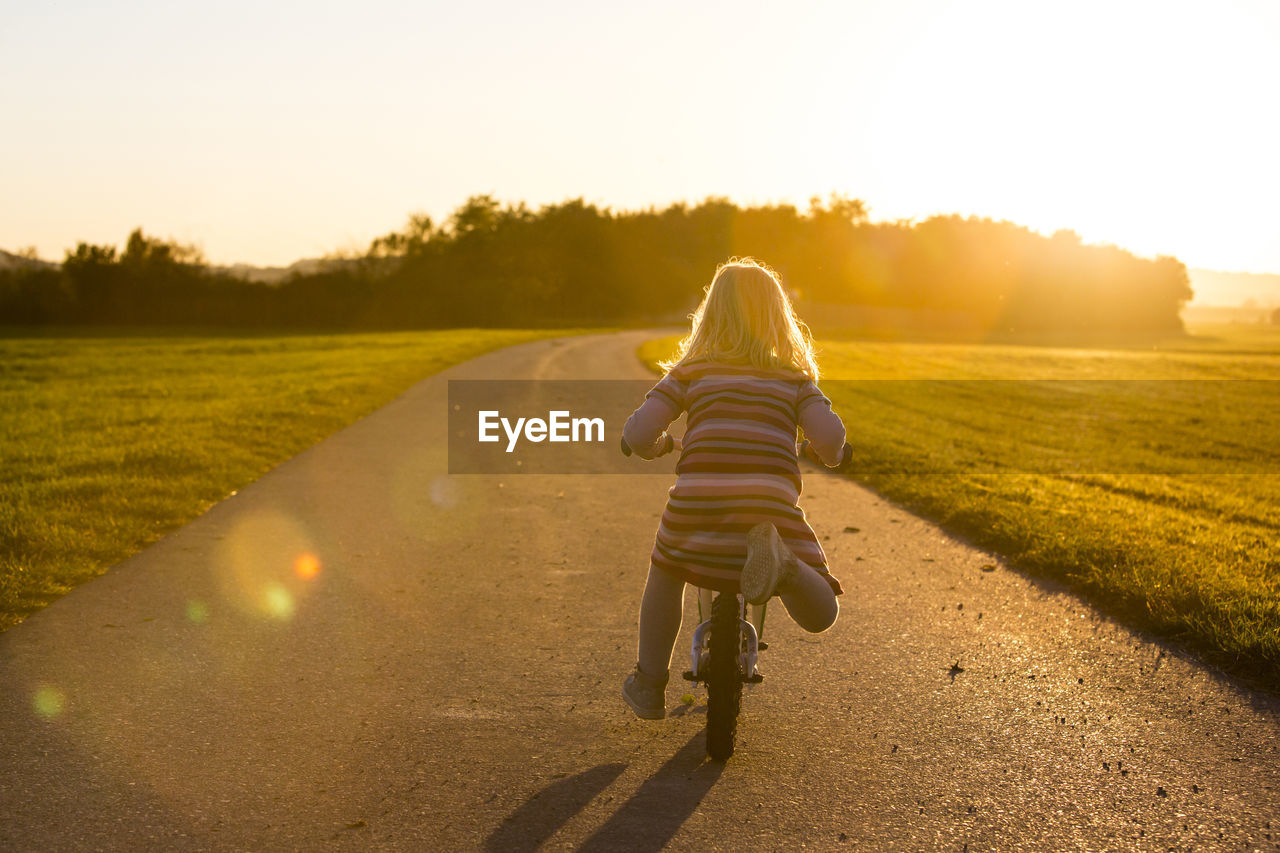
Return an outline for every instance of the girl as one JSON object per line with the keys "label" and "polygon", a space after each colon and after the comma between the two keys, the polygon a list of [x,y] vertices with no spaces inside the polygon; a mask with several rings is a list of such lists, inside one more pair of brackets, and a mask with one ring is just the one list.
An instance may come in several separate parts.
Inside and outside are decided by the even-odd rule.
{"label": "girl", "polygon": [[[623,685],[623,698],[641,719],[665,717],[665,693],[672,650],[680,628],[685,584],[741,593],[755,605],[778,593],[792,618],[808,632],[824,632],[837,619],[840,585],[828,572],[825,555],[797,502],[801,487],[796,448],[797,427],[802,429],[813,452],[829,467],[839,465],[846,450],[844,426],[816,385],[818,370],[807,328],[797,317],[775,271],[749,258],[722,263],[692,319],[692,332],[681,342],[679,357],[661,366],[668,371],[624,425],[623,442],[646,460],[680,449],[677,478],[658,529],[640,612],[638,663]],[[686,410],[689,414],[683,444],[665,431]]]}

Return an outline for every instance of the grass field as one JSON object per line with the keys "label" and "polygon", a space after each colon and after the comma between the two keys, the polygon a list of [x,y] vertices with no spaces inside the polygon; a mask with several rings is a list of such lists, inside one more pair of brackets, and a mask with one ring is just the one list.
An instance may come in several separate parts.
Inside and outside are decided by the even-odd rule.
{"label": "grass field", "polygon": [[554,334],[542,331],[454,330],[433,332],[265,336],[243,335],[61,336],[47,332],[0,335],[0,559],[0,629],[5,628],[190,519],[287,458],[392,399],[417,380],[486,351]]}
{"label": "grass field", "polygon": [[[1193,328],[1193,335],[1152,349],[1086,349],[821,341],[819,354],[826,392],[846,422],[857,455],[849,476],[982,547],[997,551],[1026,573],[1062,580],[1119,618],[1190,647],[1223,667],[1276,692],[1280,686],[1280,382],[1280,332],[1273,326]],[[640,356],[651,364],[670,353],[674,337],[646,344]],[[869,382],[881,380],[1073,380],[1069,382]],[[1048,415],[1063,398],[1088,419]],[[946,473],[917,473],[933,466]]]}

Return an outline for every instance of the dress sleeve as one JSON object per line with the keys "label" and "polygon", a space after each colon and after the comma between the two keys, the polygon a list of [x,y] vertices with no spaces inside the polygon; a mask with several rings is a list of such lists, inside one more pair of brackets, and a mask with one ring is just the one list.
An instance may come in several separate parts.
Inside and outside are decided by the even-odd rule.
{"label": "dress sleeve", "polygon": [[630,416],[623,428],[623,437],[629,447],[643,459],[652,459],[661,454],[667,445],[666,429],[685,409],[685,384],[668,373],[647,393],[644,403]]}
{"label": "dress sleeve", "polygon": [[813,449],[828,467],[840,464],[846,438],[846,429],[839,416],[832,411],[831,402],[820,390],[812,380],[808,380],[800,386],[796,405],[797,421]]}

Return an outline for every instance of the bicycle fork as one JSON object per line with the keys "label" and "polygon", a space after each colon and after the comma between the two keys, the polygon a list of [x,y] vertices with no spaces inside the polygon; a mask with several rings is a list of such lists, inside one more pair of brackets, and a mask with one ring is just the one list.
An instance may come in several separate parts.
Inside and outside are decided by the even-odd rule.
{"label": "bicycle fork", "polygon": [[[756,684],[763,680],[757,669],[759,651],[768,647],[759,638],[763,629],[766,605],[746,605],[749,619],[742,618],[744,603],[739,594],[738,599],[740,639],[738,661],[739,668],[745,683]],[[709,640],[711,629],[711,608],[715,593],[707,589],[699,589],[699,614],[703,619],[694,631],[691,647],[691,669],[683,674],[688,681],[702,681],[709,653]]]}

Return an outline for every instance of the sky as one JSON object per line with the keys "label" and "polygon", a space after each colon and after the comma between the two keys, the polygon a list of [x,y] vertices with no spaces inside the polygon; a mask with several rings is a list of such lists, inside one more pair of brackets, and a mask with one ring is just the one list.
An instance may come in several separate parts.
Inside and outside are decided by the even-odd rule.
{"label": "sky", "polygon": [[440,221],[474,193],[537,206],[577,198],[622,211],[722,195],[741,203],[794,203],[837,192],[865,200],[874,220],[920,219],[940,212],[1008,219],[1044,232],[1071,227],[1090,242],[1112,242],[1146,256],[1173,254],[1192,267],[1280,273],[1280,109],[1280,4],[1273,0],[1196,2],[998,0],[788,3],[412,2],[66,1],[9,5],[0,28],[0,249],[32,246],[54,260],[80,240],[121,245],[131,228],[199,245],[214,263],[281,264],[366,245],[421,211]]}

